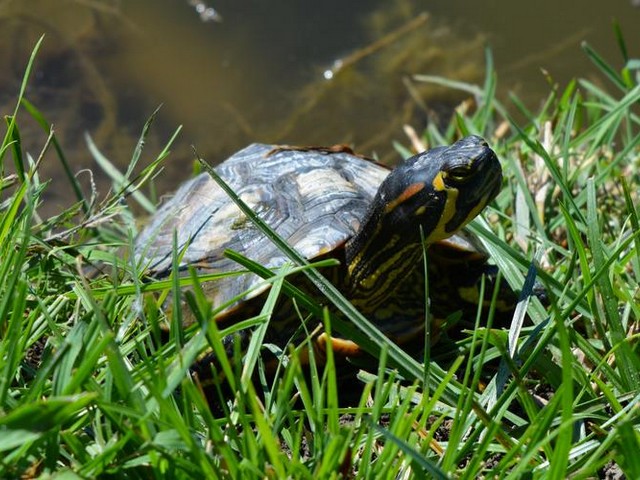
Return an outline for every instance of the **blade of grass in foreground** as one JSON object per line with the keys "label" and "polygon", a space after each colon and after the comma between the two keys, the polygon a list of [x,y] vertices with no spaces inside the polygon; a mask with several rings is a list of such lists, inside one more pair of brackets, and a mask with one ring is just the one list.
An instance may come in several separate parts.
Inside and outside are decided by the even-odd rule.
{"label": "blade of grass in foreground", "polygon": [[[73,172],[68,160],[55,134],[52,135],[52,143],[65,173],[66,177],[70,184],[77,201],[81,203],[84,212],[88,214],[89,206],[85,198],[78,180]],[[23,106],[31,116],[47,134],[50,134],[52,129],[51,124],[47,121],[42,113],[30,102],[26,99],[22,97],[22,104]]]}
{"label": "blade of grass in foreground", "polygon": [[[598,289],[601,295],[607,322],[606,326],[611,333],[611,339],[614,345],[618,346],[617,363],[620,369],[621,376],[624,380],[627,391],[635,390],[640,384],[640,359],[627,341],[618,310],[617,297],[614,292],[608,275],[601,275],[597,281]],[[602,268],[605,263],[605,257],[601,242],[602,235],[599,229],[599,222],[597,217],[596,192],[593,178],[587,182],[588,226],[587,233],[596,271]]]}
{"label": "blade of grass in foreground", "polygon": [[[13,114],[7,118],[7,129],[2,144],[3,147],[0,151],[0,166],[3,167],[4,163],[4,155],[6,151],[6,146],[11,145],[16,137],[16,119],[21,102],[26,90],[27,85],[33,66],[37,54],[44,38],[44,35],[40,37],[31,53],[21,84],[17,102]],[[14,150],[14,160],[16,171],[21,179],[24,180],[25,169],[19,147]],[[4,175],[4,169],[2,168],[2,172]]]}
{"label": "blade of grass in foreground", "polygon": [[414,447],[402,439],[397,437],[387,430],[372,422],[371,426],[385,437],[389,441],[393,442],[397,446],[410,458],[413,467],[412,472],[415,476],[415,478],[430,478],[442,480],[446,480],[450,477],[435,465],[426,459],[414,449]]}

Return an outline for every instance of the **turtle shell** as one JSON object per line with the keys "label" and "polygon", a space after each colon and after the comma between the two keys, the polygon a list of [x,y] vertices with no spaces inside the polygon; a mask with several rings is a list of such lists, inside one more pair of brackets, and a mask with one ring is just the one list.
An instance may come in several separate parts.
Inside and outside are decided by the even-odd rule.
{"label": "turtle shell", "polygon": [[[265,144],[252,144],[232,156],[217,167],[216,171],[247,204],[286,241],[306,258],[311,259],[343,247],[345,242],[355,234],[380,185],[389,172],[388,168],[345,151],[306,149],[285,149]],[[231,249],[269,268],[276,268],[289,260],[248,219],[208,174],[201,174],[182,185],[171,199],[163,204],[136,240],[135,255],[154,277],[167,276],[171,270],[174,230],[177,237],[178,252],[184,251],[179,268],[185,269],[190,265],[203,273],[221,273],[240,270],[239,265],[224,256],[225,250]],[[255,297],[267,288],[259,277],[252,273],[218,279],[214,289],[207,289],[207,295],[215,306],[223,305],[247,291],[244,300]],[[229,304],[227,311],[238,305]]]}

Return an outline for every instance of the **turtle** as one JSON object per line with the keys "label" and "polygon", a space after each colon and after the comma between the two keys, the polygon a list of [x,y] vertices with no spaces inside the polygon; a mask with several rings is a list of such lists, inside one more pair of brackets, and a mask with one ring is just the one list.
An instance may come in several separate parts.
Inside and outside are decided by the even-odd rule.
{"label": "turtle", "polygon": [[[254,212],[306,259],[335,258],[340,262],[329,276],[338,289],[371,321],[392,340],[402,343],[424,337],[425,313],[423,254],[426,245],[430,269],[431,311],[440,316],[475,305],[478,299],[468,297],[487,266],[487,256],[477,245],[476,239],[461,230],[497,196],[502,184],[502,169],[496,154],[480,136],[470,135],[448,146],[438,147],[408,158],[392,169],[359,155],[344,147],[290,147],[254,143],[234,154],[214,169]],[[226,250],[233,250],[274,271],[289,259],[250,221],[207,173],[202,173],[183,184],[157,211],[136,239],[134,253],[150,276],[162,278],[171,274],[175,237],[180,258],[178,274],[183,274],[190,267],[202,274],[242,271],[241,267],[225,255]],[[204,283],[202,287],[217,312],[216,321],[224,323],[242,320],[257,312],[267,286],[258,275],[247,272]],[[281,346],[289,342],[299,323],[291,305],[285,302],[278,307],[265,341]],[[358,345],[334,343],[334,350],[350,356],[358,353]]]}

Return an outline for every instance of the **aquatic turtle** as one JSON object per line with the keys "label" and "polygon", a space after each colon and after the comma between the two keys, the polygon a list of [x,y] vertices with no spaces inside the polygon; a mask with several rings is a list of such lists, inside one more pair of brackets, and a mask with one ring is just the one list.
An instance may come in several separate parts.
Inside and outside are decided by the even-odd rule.
{"label": "aquatic turtle", "polygon": [[[253,144],[238,152],[216,167],[216,171],[254,212],[308,260],[326,256],[338,258],[340,265],[329,277],[351,302],[394,341],[401,342],[414,338],[424,329],[425,301],[424,297],[423,244],[435,246],[428,262],[435,277],[429,280],[432,298],[431,310],[442,316],[465,307],[468,295],[458,288],[474,289],[486,265],[486,255],[476,249],[472,239],[454,235],[496,197],[502,182],[501,166],[495,154],[479,136],[468,136],[447,147],[438,147],[411,157],[392,170],[342,148],[300,148]],[[172,198],[159,209],[136,240],[135,253],[154,277],[166,277],[171,271],[174,231],[177,239],[181,270],[191,266],[201,273],[222,273],[243,269],[224,255],[226,249],[234,250],[273,271],[288,259],[239,209],[208,174],[201,174],[181,186]],[[204,283],[203,287],[214,307],[227,305],[217,316],[220,321],[236,321],[248,318],[259,309],[262,292],[269,287],[255,288],[263,282],[256,274],[247,273]],[[284,346],[296,329],[294,308],[284,305],[273,320],[266,341]]]}

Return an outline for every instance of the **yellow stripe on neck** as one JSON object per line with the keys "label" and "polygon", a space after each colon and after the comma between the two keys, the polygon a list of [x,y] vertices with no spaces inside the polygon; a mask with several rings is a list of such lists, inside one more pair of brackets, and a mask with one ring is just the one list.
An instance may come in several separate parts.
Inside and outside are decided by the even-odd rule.
{"label": "yellow stripe on neck", "polygon": [[[456,209],[457,198],[459,193],[457,189],[446,189],[443,184],[442,188],[445,192],[446,196],[445,204],[438,222],[433,230],[428,235],[425,239],[425,244],[430,244],[438,241],[450,236],[452,232],[446,231],[446,225],[453,219],[457,212]],[[434,181],[434,188],[438,189],[437,181],[443,182],[439,173]]]}
{"label": "yellow stripe on neck", "polygon": [[[459,191],[456,189],[451,189],[447,191],[447,199],[440,220],[429,236],[424,240],[428,244],[434,243],[450,236],[456,232],[454,231],[447,231],[446,226],[456,213],[456,204]],[[460,229],[481,212],[487,204],[488,199],[488,195],[481,198],[473,208],[469,212],[465,218],[456,227],[456,231]]]}
{"label": "yellow stripe on neck", "polygon": [[406,201],[413,196],[425,188],[425,185],[422,183],[415,183],[408,186],[395,200],[389,201],[385,208],[385,212],[389,212],[393,211],[396,207]]}

